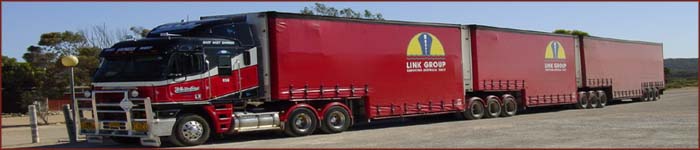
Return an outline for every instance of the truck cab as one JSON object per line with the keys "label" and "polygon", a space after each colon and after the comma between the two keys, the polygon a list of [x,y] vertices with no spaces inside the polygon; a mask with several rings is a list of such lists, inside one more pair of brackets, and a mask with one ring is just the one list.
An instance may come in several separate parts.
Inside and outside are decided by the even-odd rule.
{"label": "truck cab", "polygon": [[80,134],[87,135],[89,142],[102,142],[103,138],[109,137],[114,141],[121,143],[139,141],[144,145],[160,146],[163,138],[178,146],[198,145],[206,141],[210,134],[231,132],[233,121],[233,104],[261,96],[257,58],[259,44],[251,25],[242,20],[234,18],[215,18],[194,21],[164,24],[154,28],[144,39],[122,41],[100,52],[100,63],[93,78],[92,90],[84,92],[75,102],[76,123],[79,127]]}

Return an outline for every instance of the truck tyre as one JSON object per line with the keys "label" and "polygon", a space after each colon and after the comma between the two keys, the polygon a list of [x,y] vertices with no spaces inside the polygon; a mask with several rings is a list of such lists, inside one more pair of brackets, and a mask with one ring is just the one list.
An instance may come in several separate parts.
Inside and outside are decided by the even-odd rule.
{"label": "truck tyre", "polygon": [[287,119],[285,123],[285,127],[284,131],[286,135],[293,137],[310,135],[314,132],[318,124],[318,121],[316,116],[312,111],[307,108],[298,108],[293,110]]}
{"label": "truck tyre", "polygon": [[501,116],[506,117],[513,116],[517,114],[517,108],[518,110],[517,103],[512,95],[507,95],[503,97],[503,109],[502,107],[503,113],[502,111]]}
{"label": "truck tyre", "polygon": [[608,101],[608,100],[607,96],[605,92],[601,90],[599,90],[597,91],[598,95],[599,104],[597,108],[603,108],[607,105]]}
{"label": "truck tyre", "polygon": [[577,109],[585,109],[587,108],[589,104],[587,103],[589,103],[588,94],[585,92],[579,92],[578,99],[578,103],[576,104],[575,105]]}
{"label": "truck tyre", "polygon": [[482,103],[480,98],[473,98],[469,103],[469,108],[463,112],[462,111],[462,115],[465,119],[470,120],[474,120],[479,119],[483,117],[485,112],[484,110],[484,106]]}
{"label": "truck tyre", "polygon": [[598,108],[599,103],[599,99],[598,94],[595,93],[597,92],[591,91],[588,92],[588,97],[589,103],[588,108]]}
{"label": "truck tyre", "polygon": [[209,125],[207,121],[202,117],[198,115],[194,114],[183,114],[177,118],[177,120],[173,128],[171,136],[169,136],[169,141],[173,144],[177,146],[191,146],[200,145],[206,142],[209,138],[211,130]]}
{"label": "truck tyre", "polygon": [[486,112],[485,117],[488,118],[494,118],[499,117],[502,111],[502,107],[497,97],[495,96],[489,96],[487,97],[486,106]]}
{"label": "truck tyre", "polygon": [[645,88],[643,94],[644,92],[642,101],[646,102],[649,101],[651,96],[650,91],[648,88]]}
{"label": "truck tyre", "polygon": [[348,111],[343,108],[339,106],[332,106],[325,112],[324,113],[324,118],[321,122],[321,131],[324,133],[337,133],[342,132],[349,128],[351,124],[351,120]]}
{"label": "truck tyre", "polygon": [[652,91],[652,95],[653,95],[651,99],[653,101],[655,101],[659,99],[660,98],[658,89],[657,88],[653,88]]}
{"label": "truck tyre", "polygon": [[660,100],[661,98],[661,90],[657,88],[658,89],[655,89],[656,100]]}
{"label": "truck tyre", "polygon": [[111,140],[117,143],[122,144],[136,144],[140,143],[140,139],[139,138],[131,137],[121,137],[113,136],[109,138],[111,139]]}

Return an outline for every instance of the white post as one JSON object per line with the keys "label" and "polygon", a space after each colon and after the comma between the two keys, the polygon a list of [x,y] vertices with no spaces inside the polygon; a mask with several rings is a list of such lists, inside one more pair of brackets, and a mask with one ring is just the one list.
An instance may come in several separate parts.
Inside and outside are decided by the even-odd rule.
{"label": "white post", "polygon": [[29,111],[30,123],[32,139],[32,143],[39,143],[39,136],[37,122],[37,118],[35,105],[29,105],[28,107]]}
{"label": "white post", "polygon": [[78,101],[76,100],[74,84],[74,67],[70,67],[70,73],[71,71],[70,78],[71,98],[71,99],[73,103],[73,109],[72,109],[74,114],[73,115],[73,131],[76,136],[76,140],[78,136],[79,138],[80,132],[80,119],[82,118],[80,115],[80,109],[78,103]]}

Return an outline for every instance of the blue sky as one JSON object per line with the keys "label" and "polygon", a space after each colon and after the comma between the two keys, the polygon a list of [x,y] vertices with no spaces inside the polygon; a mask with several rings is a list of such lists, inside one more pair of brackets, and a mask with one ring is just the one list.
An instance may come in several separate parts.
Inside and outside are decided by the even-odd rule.
{"label": "blue sky", "polygon": [[[550,32],[558,28],[583,30],[597,36],[657,42],[664,43],[664,58],[696,58],[698,54],[698,4],[694,2],[567,2],[446,2],[324,2],[325,4],[339,8],[349,7],[358,10],[366,9],[383,14],[386,19],[395,20],[465,24],[475,24]],[[151,28],[163,23],[176,22],[189,16],[191,20],[202,16],[264,11],[297,12],[305,6],[313,6],[312,2],[174,2],[165,3],[141,2],[59,2],[2,2],[2,55],[18,58],[25,52],[27,47],[37,43],[41,33],[72,30],[86,29],[94,25],[104,25],[108,28],[113,29],[140,26]]]}

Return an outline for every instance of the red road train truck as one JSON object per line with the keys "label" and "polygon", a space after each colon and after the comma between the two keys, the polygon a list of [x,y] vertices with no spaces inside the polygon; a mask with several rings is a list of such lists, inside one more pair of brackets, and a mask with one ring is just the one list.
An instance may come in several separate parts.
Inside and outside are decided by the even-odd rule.
{"label": "red road train truck", "polygon": [[591,37],[585,37],[474,25],[467,25],[352,19],[269,12],[203,17],[198,21],[164,24],[153,29],[146,38],[121,42],[100,52],[101,62],[93,79],[93,88],[74,102],[78,109],[76,123],[89,142],[101,142],[106,136],[117,142],[139,142],[144,145],[159,146],[163,140],[181,147],[202,144],[211,136],[255,130],[278,129],[290,136],[306,136],[318,131],[324,133],[337,133],[348,129],[355,123],[380,119],[453,113],[466,119],[474,119],[511,116],[526,108],[555,105],[570,105],[581,109],[604,107],[608,101],[629,98],[646,101],[658,99],[663,87],[662,60],[662,48],[660,44]]}

